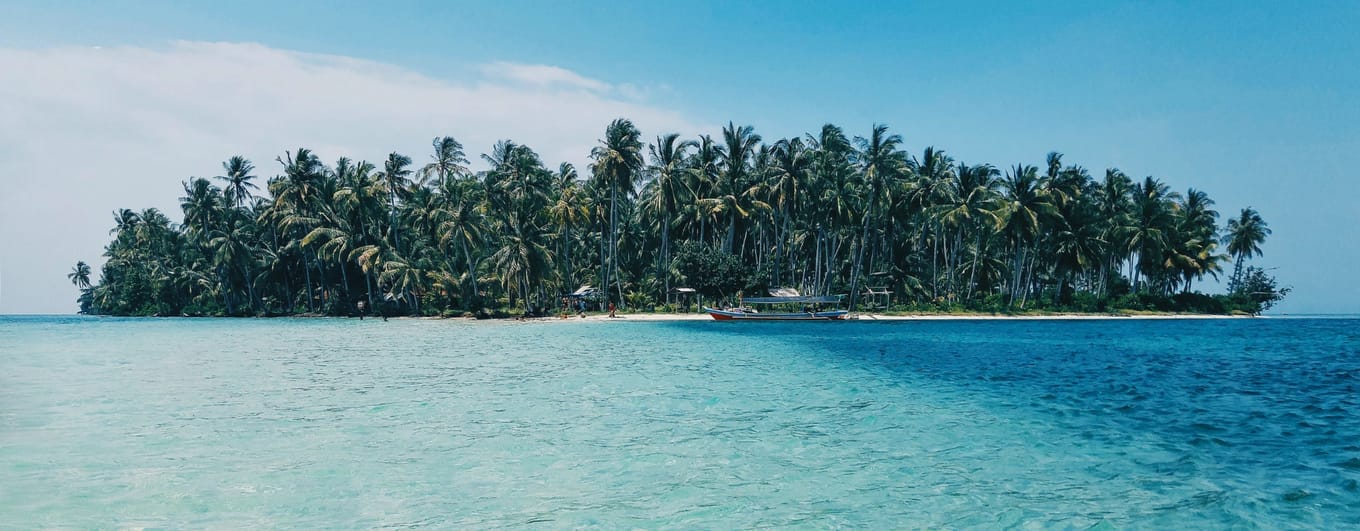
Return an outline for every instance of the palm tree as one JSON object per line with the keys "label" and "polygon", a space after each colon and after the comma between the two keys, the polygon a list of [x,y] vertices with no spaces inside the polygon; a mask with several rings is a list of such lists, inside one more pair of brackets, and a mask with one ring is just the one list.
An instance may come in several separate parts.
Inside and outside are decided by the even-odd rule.
{"label": "palm tree", "polygon": [[472,249],[479,249],[484,239],[485,227],[483,202],[477,193],[479,189],[473,181],[457,180],[455,186],[442,192],[444,205],[440,213],[441,219],[438,229],[439,243],[443,248],[448,249],[455,244],[462,253],[466,263],[466,277],[469,290],[465,295],[465,307],[476,301],[477,287],[477,266]]}
{"label": "palm tree", "polygon": [[1216,277],[1222,268],[1220,263],[1223,256],[1216,253],[1218,243],[1217,224],[1218,212],[1210,207],[1215,203],[1203,191],[1190,188],[1175,210],[1177,217],[1175,236],[1167,261],[1172,267],[1180,272],[1184,292],[1189,292],[1193,281],[1207,274]]}
{"label": "palm tree", "polygon": [[1100,183],[1095,200],[1102,227],[1101,238],[1105,243],[1104,261],[1101,265],[1098,295],[1108,294],[1108,275],[1111,269],[1117,269],[1116,256],[1122,256],[1132,252],[1130,237],[1132,230],[1131,212],[1132,208],[1131,193],[1133,182],[1119,169],[1111,168],[1106,170],[1104,180]]}
{"label": "palm tree", "polygon": [[[307,148],[299,148],[295,154],[286,152],[284,156],[276,159],[284,168],[284,174],[269,181],[269,190],[275,202],[264,215],[274,221],[286,233],[293,233],[294,241],[298,241],[310,231],[315,219],[311,216],[321,195],[321,182],[325,169],[319,158]],[[306,289],[306,299],[309,312],[315,312],[313,286],[308,255],[305,249],[302,254],[302,265]]]}
{"label": "palm tree", "polygon": [[907,166],[906,154],[897,148],[902,142],[901,136],[896,134],[888,134],[888,127],[883,124],[874,124],[869,138],[855,138],[859,148],[856,155],[861,177],[867,192],[864,198],[863,219],[863,228],[851,277],[850,307],[853,312],[857,298],[858,282],[862,271],[864,251],[868,244],[870,231],[876,221],[875,213],[878,206],[888,202],[892,186],[903,173]]}
{"label": "palm tree", "polygon": [[1173,241],[1171,237],[1176,225],[1173,200],[1179,196],[1170,191],[1169,187],[1159,180],[1149,176],[1141,183],[1134,184],[1132,192],[1133,201],[1132,222],[1128,232],[1127,243],[1136,256],[1132,283],[1135,291],[1139,290],[1141,277],[1143,283],[1164,283],[1166,270],[1164,254]]}
{"label": "palm tree", "polygon": [[503,235],[501,247],[490,258],[502,276],[503,284],[507,290],[512,290],[519,294],[527,309],[531,306],[529,301],[532,290],[532,280],[540,278],[549,270],[552,259],[551,253],[540,241],[539,229],[530,224],[515,224],[508,234]]}
{"label": "palm tree", "polygon": [[968,283],[965,289],[965,300],[970,299],[975,285],[977,269],[985,237],[999,226],[1001,219],[997,212],[1000,186],[999,170],[988,164],[970,166],[960,161],[952,173],[954,181],[946,202],[938,206],[934,216],[944,226],[957,228],[959,235],[958,247],[962,246],[962,235],[969,231],[975,232],[977,237],[973,249]]}
{"label": "palm tree", "polygon": [[643,162],[641,153],[643,144],[640,138],[640,133],[630,120],[619,118],[610,123],[600,144],[592,150],[591,157],[595,160],[591,170],[605,180],[609,190],[610,213],[608,254],[609,258],[608,269],[601,272],[602,285],[608,292],[608,283],[611,279],[615,281],[619,307],[624,307],[622,282],[618,277],[618,226],[617,205],[620,189],[627,195],[631,195],[642,170]]}
{"label": "palm tree", "polygon": [[432,143],[434,150],[432,161],[421,168],[420,173],[422,184],[428,183],[431,179],[444,180],[465,174],[468,170],[465,165],[469,162],[463,150],[463,145],[451,136],[436,137]]}
{"label": "palm tree", "polygon": [[242,224],[222,225],[219,230],[215,230],[211,239],[207,240],[207,245],[212,251],[212,263],[217,270],[227,315],[236,315],[233,295],[238,280],[246,285],[248,299],[253,303],[255,296],[251,280],[255,253],[251,246],[249,228]]}
{"label": "palm tree", "polygon": [[710,135],[700,135],[695,153],[689,157],[685,174],[685,183],[692,201],[685,206],[685,217],[691,228],[691,237],[703,242],[707,241],[707,228],[716,211],[711,205],[701,203],[702,199],[712,196],[717,185],[719,172],[720,149]]}
{"label": "palm tree", "polygon": [[1012,304],[1018,303],[1023,308],[1029,282],[1025,278],[1026,262],[1034,259],[1031,249],[1046,219],[1057,214],[1049,195],[1040,185],[1037,168],[1027,165],[1016,165],[1007,175],[1003,185],[1004,193],[1001,205],[1002,230],[1008,237],[1014,251],[1010,283],[1010,299]]}
{"label": "palm tree", "polygon": [[734,123],[730,122],[723,130],[724,144],[718,152],[722,166],[716,197],[711,199],[718,202],[728,214],[728,230],[724,245],[727,252],[732,254],[735,237],[736,222],[738,217],[747,218],[751,213],[742,207],[742,197],[747,194],[747,175],[761,137],[755,134],[752,126],[735,127]]}
{"label": "palm tree", "polygon": [[[333,212],[336,218],[327,231],[317,232],[323,228],[318,228],[304,238],[304,245],[318,241],[322,242],[317,253],[324,253],[337,262],[348,287],[347,270],[349,264],[355,263],[354,249],[382,240],[372,219],[383,210],[382,195],[386,195],[385,185],[374,176],[376,168],[371,162],[363,161],[353,164],[346,158],[341,158],[336,165],[335,172],[338,188],[332,195]],[[368,308],[374,307],[373,287],[374,275],[369,272],[364,272]]]}
{"label": "palm tree", "polygon": [[590,214],[586,194],[578,179],[578,173],[571,163],[561,163],[555,178],[556,199],[548,209],[548,213],[559,228],[558,238],[560,263],[562,267],[560,273],[564,287],[569,288],[573,285],[575,275],[573,270],[572,253],[573,228],[586,222]]}
{"label": "palm tree", "polygon": [[854,180],[855,176],[851,161],[855,149],[842,129],[834,124],[824,124],[817,136],[808,135],[809,143],[813,152],[812,170],[809,193],[803,195],[811,201],[805,210],[812,218],[826,222],[826,227],[819,221],[811,228],[816,234],[812,259],[813,280],[811,287],[814,294],[827,294],[831,288],[833,276],[842,268],[832,266],[845,240],[843,234],[850,231],[853,215],[859,201],[860,191],[856,188]]}
{"label": "palm tree", "polygon": [[388,295],[394,300],[404,301],[410,306],[412,311],[419,312],[419,298],[424,293],[428,280],[427,271],[410,262],[392,257],[382,262],[382,271],[379,277],[381,282],[389,286]]}
{"label": "palm tree", "polygon": [[1237,218],[1230,219],[1227,228],[1226,241],[1228,253],[1234,258],[1234,270],[1230,282],[1229,290],[1234,292],[1240,284],[1242,279],[1242,266],[1245,260],[1261,254],[1260,245],[1264,243],[1266,236],[1270,235],[1271,231],[1258,212],[1248,206],[1242,210]]}
{"label": "palm tree", "polygon": [[184,217],[184,224],[190,235],[198,239],[205,239],[222,217],[218,191],[208,180],[200,178],[194,178],[182,184],[186,195],[180,198]]}
{"label": "palm tree", "polygon": [[400,241],[397,223],[397,200],[399,195],[404,193],[409,183],[408,177],[413,173],[408,167],[412,162],[410,158],[392,151],[385,162],[383,171],[378,174],[378,179],[386,185],[390,200],[390,208],[389,231],[391,235],[394,249],[400,249]]}
{"label": "palm tree", "polygon": [[91,287],[90,277],[91,271],[90,267],[83,261],[78,261],[71,271],[67,276],[75,286],[82,290],[87,289]]}
{"label": "palm tree", "polygon": [[773,163],[770,170],[770,180],[769,187],[772,193],[771,204],[780,214],[780,226],[777,241],[775,276],[774,283],[781,284],[786,262],[791,262],[787,257],[786,247],[790,232],[790,227],[797,210],[800,192],[804,189],[813,164],[813,154],[804,144],[801,138],[796,137],[791,139],[783,139],[776,143],[772,152]]}
{"label": "palm tree", "polygon": [[939,206],[955,201],[960,192],[955,185],[956,176],[953,175],[953,159],[947,156],[944,151],[928,145],[920,159],[913,158],[907,161],[907,168],[914,177],[911,187],[907,206],[914,210],[926,213],[925,222],[921,228],[923,236],[928,234],[930,243],[932,247],[929,253],[931,260],[931,288],[932,298],[937,298],[939,294],[938,286],[939,282],[938,263],[942,252],[940,248],[943,243],[946,261],[944,269],[949,270],[948,251],[948,241],[942,221],[938,216]]}
{"label": "palm tree", "polygon": [[108,233],[114,235],[125,233],[131,233],[141,222],[140,216],[133,210],[124,208],[113,212],[115,222],[115,226]]}
{"label": "palm tree", "polygon": [[253,197],[251,190],[258,190],[257,186],[251,181],[256,177],[250,173],[254,170],[253,163],[241,156],[237,155],[222,163],[224,174],[214,178],[225,182],[223,190],[228,204],[239,208]]}
{"label": "palm tree", "polygon": [[697,142],[692,140],[681,141],[678,134],[673,133],[656,138],[656,143],[649,146],[651,163],[649,167],[653,179],[649,185],[646,201],[647,209],[657,216],[659,230],[661,237],[661,244],[657,264],[657,274],[663,277],[664,293],[668,296],[670,292],[670,235],[674,218],[682,203],[692,194],[685,184],[684,166],[687,159],[687,148],[699,146]]}

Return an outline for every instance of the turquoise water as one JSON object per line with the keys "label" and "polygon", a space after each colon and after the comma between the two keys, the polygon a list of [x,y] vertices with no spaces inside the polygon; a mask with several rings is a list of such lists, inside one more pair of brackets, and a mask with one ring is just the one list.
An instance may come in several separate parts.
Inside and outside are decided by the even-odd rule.
{"label": "turquoise water", "polygon": [[318,528],[534,526],[740,528],[769,526],[958,527],[1334,528],[1360,525],[1360,321],[1347,318],[1163,321],[935,321],[884,323],[548,322],[145,319],[0,317],[0,527]]}

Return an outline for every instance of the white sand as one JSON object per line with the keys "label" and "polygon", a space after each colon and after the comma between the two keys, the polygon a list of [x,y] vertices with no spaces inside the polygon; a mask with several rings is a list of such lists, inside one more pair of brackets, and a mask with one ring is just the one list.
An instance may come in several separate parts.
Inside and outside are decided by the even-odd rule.
{"label": "white sand", "polygon": [[[958,320],[1110,320],[1133,319],[1231,319],[1242,318],[1248,316],[1234,316],[1191,314],[1114,315],[1066,314],[1013,316],[1005,315],[951,315],[929,314],[907,315],[851,314],[850,318],[869,321]],[[627,313],[619,312],[614,319],[602,314],[589,314],[584,319],[574,314],[566,319],[554,317],[525,319],[525,322],[638,322],[713,320],[707,313]]]}

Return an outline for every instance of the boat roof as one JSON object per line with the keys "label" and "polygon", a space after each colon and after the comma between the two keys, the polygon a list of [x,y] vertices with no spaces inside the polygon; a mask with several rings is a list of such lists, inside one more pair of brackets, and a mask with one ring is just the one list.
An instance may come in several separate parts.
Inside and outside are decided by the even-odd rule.
{"label": "boat roof", "polygon": [[802,303],[837,303],[841,301],[843,295],[829,295],[825,296],[791,296],[761,297],[743,298],[741,303],[758,304]]}

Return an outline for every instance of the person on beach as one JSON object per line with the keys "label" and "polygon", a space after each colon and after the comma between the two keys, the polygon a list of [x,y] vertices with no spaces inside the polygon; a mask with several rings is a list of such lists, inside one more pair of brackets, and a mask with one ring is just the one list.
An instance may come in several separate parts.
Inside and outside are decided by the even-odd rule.
{"label": "person on beach", "polygon": [[608,306],[608,315],[611,319],[616,317],[616,310],[615,305],[611,302]]}
{"label": "person on beach", "polygon": [[356,306],[357,306],[358,313],[360,320],[364,319],[366,307],[366,303],[363,301],[359,301]]}

